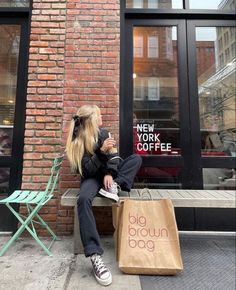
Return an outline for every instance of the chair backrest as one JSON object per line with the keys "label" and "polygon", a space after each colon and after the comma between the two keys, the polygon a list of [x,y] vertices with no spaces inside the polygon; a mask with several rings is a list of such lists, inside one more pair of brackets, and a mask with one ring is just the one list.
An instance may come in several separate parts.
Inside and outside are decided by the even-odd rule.
{"label": "chair backrest", "polygon": [[51,195],[53,192],[56,186],[59,176],[59,171],[61,167],[62,161],[64,157],[64,155],[62,155],[60,156],[55,158],[51,169],[51,174],[48,181],[45,192],[46,196]]}

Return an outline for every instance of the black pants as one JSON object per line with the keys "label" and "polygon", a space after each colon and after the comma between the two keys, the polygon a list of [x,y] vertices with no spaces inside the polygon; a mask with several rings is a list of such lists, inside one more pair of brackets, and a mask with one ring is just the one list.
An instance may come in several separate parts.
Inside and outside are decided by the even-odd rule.
{"label": "black pants", "polygon": [[[91,255],[96,253],[101,255],[103,254],[103,250],[101,246],[100,239],[98,232],[97,233],[96,223],[92,209],[92,202],[95,197],[100,189],[102,185],[103,181],[98,178],[89,178],[84,180],[81,184],[79,195],[78,204],[78,214],[80,226],[80,230],[81,238],[83,244],[85,256],[87,257]],[[124,160],[120,162],[118,170],[118,175],[115,181],[120,185],[122,189],[129,191],[132,187],[135,176],[141,166],[142,160],[139,155],[133,154]]]}

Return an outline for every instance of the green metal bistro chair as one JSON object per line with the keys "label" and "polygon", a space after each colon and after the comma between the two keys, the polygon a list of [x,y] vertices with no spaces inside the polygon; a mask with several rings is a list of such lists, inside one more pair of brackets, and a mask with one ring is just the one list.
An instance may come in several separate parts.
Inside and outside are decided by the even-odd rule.
{"label": "green metal bistro chair", "polygon": [[[53,165],[51,169],[51,174],[46,187],[45,191],[38,191],[18,190],[14,191],[10,196],[0,201],[0,203],[5,204],[10,210],[22,225],[19,228],[11,238],[6,244],[0,252],[0,257],[4,254],[10,246],[22,233],[26,229],[36,241],[46,252],[50,257],[53,254],[49,250],[53,243],[57,238],[57,237],[47,224],[38,213],[41,208],[52,198],[59,176],[59,172],[63,159],[63,155],[54,159]],[[40,224],[46,228],[48,232],[52,235],[52,241],[48,247],[45,246],[39,238],[35,229],[34,222]],[[28,211],[28,215],[24,216],[20,214],[13,208],[11,204],[16,204],[16,203],[20,204],[25,205]],[[37,216],[37,221],[33,220]],[[31,224],[31,227],[28,225]]]}

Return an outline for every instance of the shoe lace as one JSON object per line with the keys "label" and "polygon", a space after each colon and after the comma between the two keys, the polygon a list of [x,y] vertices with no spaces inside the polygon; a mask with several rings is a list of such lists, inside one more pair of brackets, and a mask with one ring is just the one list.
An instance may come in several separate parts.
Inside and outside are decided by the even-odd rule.
{"label": "shoe lace", "polygon": [[120,190],[120,186],[115,182],[113,182],[109,189],[113,192],[114,191],[119,191]]}
{"label": "shoe lace", "polygon": [[96,270],[96,272],[98,272],[100,274],[106,272],[104,271],[108,271],[108,270],[102,259],[100,255],[96,255],[93,259],[92,257],[92,261],[94,266]]}

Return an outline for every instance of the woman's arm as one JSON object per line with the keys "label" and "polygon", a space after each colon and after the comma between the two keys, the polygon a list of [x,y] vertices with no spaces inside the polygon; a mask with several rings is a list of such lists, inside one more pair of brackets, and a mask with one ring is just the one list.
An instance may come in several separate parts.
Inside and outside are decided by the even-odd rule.
{"label": "woman's arm", "polygon": [[107,156],[104,154],[100,152],[99,153],[97,149],[94,155],[93,155],[86,153],[84,155],[82,159],[82,167],[83,177],[91,177],[97,174],[100,169],[101,171],[104,167],[104,163],[105,165],[107,161]]}
{"label": "woman's arm", "polygon": [[98,141],[96,145],[95,151],[93,155],[89,154],[90,153],[85,153],[82,159],[82,167],[83,177],[91,177],[95,175],[96,175],[100,170],[102,174],[110,173],[110,169],[107,173],[107,171],[103,172],[106,167],[109,160],[112,157],[109,151],[115,145],[115,141],[113,138],[109,138],[107,130],[102,128],[99,135]]}

